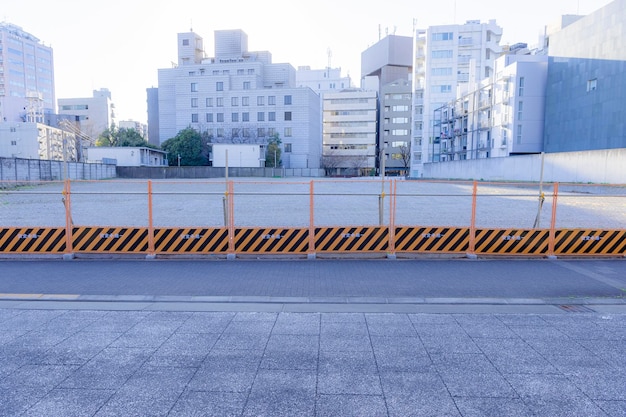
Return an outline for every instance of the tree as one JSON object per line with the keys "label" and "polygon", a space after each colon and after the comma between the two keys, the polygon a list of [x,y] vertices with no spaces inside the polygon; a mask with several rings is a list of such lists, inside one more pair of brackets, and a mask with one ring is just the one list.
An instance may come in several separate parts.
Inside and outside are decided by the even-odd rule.
{"label": "tree", "polygon": [[174,166],[179,164],[179,156],[181,166],[201,166],[207,164],[206,151],[206,146],[203,146],[204,141],[200,133],[194,129],[189,127],[179,132],[176,136],[165,141],[162,145],[162,149],[168,153],[169,166]]}
{"label": "tree", "polygon": [[282,142],[277,132],[276,134],[269,139],[266,149],[266,154],[265,167],[281,167],[281,150],[280,145]]}
{"label": "tree", "polygon": [[335,152],[331,150],[323,155],[321,159],[321,165],[325,170],[325,174],[328,176],[337,175],[337,169],[341,166],[344,159]]}
{"label": "tree", "polygon": [[150,147],[154,148],[155,146],[148,143],[139,132],[134,129],[127,129],[125,128],[117,129],[113,123],[110,127],[100,134],[96,142],[96,146],[121,147]]}
{"label": "tree", "polygon": [[400,153],[400,157],[402,162],[405,174],[405,176],[408,172],[411,157],[410,152],[411,152],[410,145],[408,144],[406,145],[401,145],[399,148]]}

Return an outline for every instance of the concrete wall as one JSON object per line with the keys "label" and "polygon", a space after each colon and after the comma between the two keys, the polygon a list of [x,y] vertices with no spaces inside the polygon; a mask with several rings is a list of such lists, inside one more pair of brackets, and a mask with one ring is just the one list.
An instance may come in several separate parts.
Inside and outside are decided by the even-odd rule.
{"label": "concrete wall", "polygon": [[82,180],[93,180],[111,178],[116,178],[115,165],[72,162],[68,162],[66,167],[62,161],[12,158],[0,158],[0,187],[10,185],[14,185],[18,182],[58,181],[66,178]]}
{"label": "concrete wall", "polygon": [[[222,167],[194,166],[174,167],[120,167],[118,166],[116,170],[118,178],[149,179],[165,179],[188,178],[200,179],[203,178],[225,178],[225,169]],[[259,177],[263,178],[282,177],[324,177],[324,169],[317,169],[295,168],[290,169],[284,168],[260,168],[238,167],[229,167],[228,172],[229,177]]]}
{"label": "concrete wall", "polygon": [[[605,183],[614,184],[626,184],[626,148],[605,150],[555,153],[545,154],[544,167],[544,181],[549,182]],[[425,164],[423,178],[452,179],[469,179],[491,181],[540,181],[542,155],[536,154],[501,158],[492,158],[484,159]]]}

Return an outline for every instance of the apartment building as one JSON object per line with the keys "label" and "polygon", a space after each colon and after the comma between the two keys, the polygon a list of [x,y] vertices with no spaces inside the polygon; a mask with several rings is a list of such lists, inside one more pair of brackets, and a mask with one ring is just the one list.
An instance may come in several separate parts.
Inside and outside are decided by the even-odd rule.
{"label": "apartment building", "polygon": [[323,98],[323,145],[322,166],[325,170],[327,175],[368,175],[376,169],[377,149],[377,138],[378,96],[377,89],[347,89],[336,93],[324,93]]}
{"label": "apartment building", "polygon": [[315,92],[320,95],[325,92],[339,91],[347,88],[351,88],[352,84],[350,76],[341,76],[341,68],[332,68],[328,67],[323,69],[311,69],[310,66],[299,66],[296,73],[296,83],[297,87],[307,87],[311,89]]}
{"label": "apartment building", "polygon": [[[440,160],[440,155],[434,153],[440,148],[431,146],[436,142],[435,127],[432,119],[435,110],[456,99],[458,94],[472,90],[471,85],[477,85],[482,79],[490,77],[494,74],[494,61],[499,57],[501,50],[499,43],[502,35],[502,28],[498,26],[494,20],[484,24],[477,20],[471,20],[462,25],[446,25],[430,27],[426,30],[415,31],[414,54],[413,94],[414,130],[412,135],[414,150],[412,154],[411,177],[419,177],[423,163]],[[422,124],[415,126],[416,121]]]}
{"label": "apartment building", "polygon": [[435,162],[485,158],[534,153],[540,153],[543,149],[545,97],[548,63],[547,55],[521,55],[509,54],[496,59],[494,75],[484,80],[474,88],[456,99],[434,110],[433,114],[434,138],[431,144],[430,154],[438,156]]}
{"label": "apartment building", "polygon": [[25,31],[19,26],[5,22],[0,22],[0,122],[42,122],[45,114],[55,113],[55,98],[53,52],[52,48],[43,44],[37,37]]}
{"label": "apartment building", "polygon": [[266,144],[275,134],[281,138],[282,165],[287,168],[319,168],[321,153],[321,141],[319,96],[309,87],[296,87],[296,72],[292,65],[285,63],[273,64],[271,52],[263,51],[258,52],[248,51],[248,37],[242,30],[219,30],[214,32],[215,40],[215,57],[207,57],[204,50],[202,37],[193,32],[178,33],[178,63],[172,68],[158,70],[158,92],[149,88],[148,115],[149,132],[154,124],[158,124],[158,136],[161,143],[189,126],[204,134],[211,143],[253,143]]}

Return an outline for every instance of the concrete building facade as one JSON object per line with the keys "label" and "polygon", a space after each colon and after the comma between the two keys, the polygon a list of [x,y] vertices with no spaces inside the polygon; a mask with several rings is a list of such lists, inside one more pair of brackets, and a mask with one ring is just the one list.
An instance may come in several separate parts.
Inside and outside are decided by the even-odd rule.
{"label": "concrete building facade", "polygon": [[546,97],[545,128],[545,152],[556,152],[626,148],[626,76],[626,48],[624,43],[626,38],[626,0],[616,0],[606,6],[587,16],[576,20],[561,30],[552,34],[549,39],[549,64]]}
{"label": "concrete building facade", "polygon": [[379,96],[378,159],[378,169],[380,173],[384,165],[385,174],[406,175],[410,164],[412,84],[411,80],[413,64],[412,56],[413,46],[413,41],[412,37],[389,35],[361,53],[361,75],[363,80],[367,77],[378,77],[379,91]]}
{"label": "concrete building facade", "polygon": [[547,57],[542,55],[504,55],[495,61],[495,72],[493,76],[484,80],[472,90],[462,95],[457,99],[434,110],[433,119],[435,137],[431,144],[431,154],[438,156],[431,162],[442,162],[458,160],[503,157],[517,154],[540,153],[543,149],[545,97],[548,61]]}
{"label": "concrete building facade", "polygon": [[20,27],[6,22],[0,22],[0,122],[43,122],[43,114],[55,113],[55,96],[53,52],[52,48],[45,45],[37,38]]}
{"label": "concrete building facade", "polygon": [[68,161],[78,161],[79,157],[79,144],[76,137],[73,133],[69,132],[37,122],[0,122],[0,157]]}
{"label": "concrete building facade", "polygon": [[324,93],[323,98],[323,147],[322,166],[328,175],[368,175],[376,168],[378,127],[378,94],[376,90],[348,89],[334,93]]}
{"label": "concrete building facade", "polygon": [[115,111],[115,106],[112,102],[111,93],[106,87],[99,90],[94,90],[92,97],[78,98],[62,98],[58,99],[59,114],[74,122],[78,123],[78,127],[82,133],[94,140],[103,132],[108,129],[113,125],[117,125],[117,121]]}
{"label": "concrete building facade", "polygon": [[413,76],[414,88],[414,101],[418,100],[422,104],[414,103],[414,110],[420,111],[423,118],[421,130],[417,129],[413,137],[413,143],[421,143],[421,151],[415,150],[412,156],[411,177],[419,177],[422,164],[429,161],[439,160],[440,156],[432,154],[433,150],[432,144],[436,139],[433,119],[434,110],[455,99],[461,91],[465,92],[473,89],[471,85],[477,85],[482,79],[490,77],[494,74],[494,61],[499,57],[501,50],[499,43],[502,35],[502,28],[498,26],[494,20],[484,23],[473,19],[462,25],[450,25],[434,26],[425,30],[417,30],[415,34],[415,45],[414,50],[416,63]]}
{"label": "concrete building facade", "polygon": [[341,68],[332,68],[328,67],[323,69],[312,69],[308,66],[299,66],[296,72],[296,83],[297,87],[307,87],[311,89],[315,92],[320,95],[325,92],[338,91],[352,87],[352,84],[350,76],[341,76]]}
{"label": "concrete building facade", "polygon": [[321,152],[321,141],[319,96],[308,87],[296,88],[296,70],[289,64],[273,64],[269,51],[253,52],[247,50],[247,35],[241,30],[215,31],[215,57],[206,58],[202,49],[202,38],[193,32],[178,34],[179,60],[175,68],[162,69],[158,70],[158,110],[154,112],[154,97],[149,101],[148,115],[158,114],[158,120],[149,117],[149,130],[158,122],[158,135],[161,143],[187,127],[191,127],[200,132],[212,143],[266,143],[277,134],[281,140],[283,165],[287,168],[319,168]]}

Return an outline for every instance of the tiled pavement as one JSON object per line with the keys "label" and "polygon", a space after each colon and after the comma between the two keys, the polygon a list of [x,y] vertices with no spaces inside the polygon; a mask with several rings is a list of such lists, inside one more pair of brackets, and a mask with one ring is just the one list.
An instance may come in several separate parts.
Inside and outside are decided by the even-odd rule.
{"label": "tiled pavement", "polygon": [[0,308],[0,416],[10,416],[350,416],[626,416],[626,313],[489,314],[220,312],[75,310],[63,309],[20,309]]}

